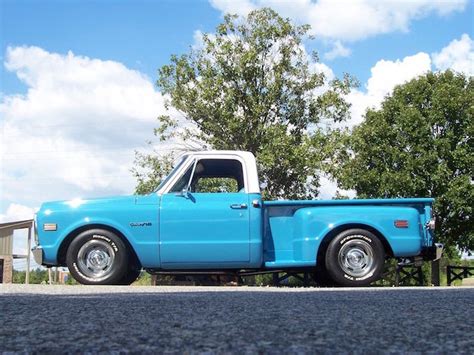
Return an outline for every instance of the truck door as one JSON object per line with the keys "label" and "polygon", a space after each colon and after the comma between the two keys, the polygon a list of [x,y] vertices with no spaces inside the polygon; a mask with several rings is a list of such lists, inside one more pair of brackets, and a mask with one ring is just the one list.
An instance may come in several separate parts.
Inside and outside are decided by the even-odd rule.
{"label": "truck door", "polygon": [[244,267],[250,262],[249,207],[248,195],[245,191],[245,176],[242,162],[238,158],[215,159],[206,158],[194,160],[187,170],[168,192],[162,196],[160,210],[160,252],[162,267],[168,269],[240,267]]}

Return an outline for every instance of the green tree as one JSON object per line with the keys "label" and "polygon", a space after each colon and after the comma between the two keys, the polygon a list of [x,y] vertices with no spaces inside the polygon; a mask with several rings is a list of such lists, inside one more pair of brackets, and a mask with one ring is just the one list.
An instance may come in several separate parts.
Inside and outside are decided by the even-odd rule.
{"label": "green tree", "polygon": [[332,162],[330,169],[342,188],[356,190],[359,197],[434,197],[437,222],[437,235],[449,246],[456,246],[463,250],[474,250],[474,187],[473,183],[474,171],[474,79],[460,74],[447,71],[442,73],[430,73],[395,88],[392,94],[386,97],[379,110],[368,110],[364,122],[354,129],[351,135],[336,135],[339,149]]}
{"label": "green tree", "polygon": [[[48,280],[48,274],[47,270],[38,268],[30,270],[29,277],[29,283],[32,284],[39,284],[43,282],[47,282]],[[26,271],[23,271],[13,270],[13,283],[21,283],[21,284],[25,283],[26,277]]]}
{"label": "green tree", "polygon": [[[171,57],[171,63],[159,69],[158,85],[163,93],[168,96],[167,109],[179,111],[180,119],[172,119],[170,114],[158,117],[159,126],[155,131],[156,136],[163,142],[184,142],[186,148],[201,149],[205,148],[245,150],[254,153],[258,158],[260,176],[268,182],[267,195],[273,197],[315,197],[318,193],[319,182],[317,172],[326,152],[327,127],[331,122],[344,120],[348,113],[349,104],[343,99],[354,83],[349,76],[339,79],[328,80],[319,68],[316,53],[307,54],[302,42],[310,39],[308,25],[296,26],[269,8],[252,11],[246,18],[226,14],[223,23],[218,26],[215,34],[204,34],[201,46],[191,48],[189,53]],[[137,193],[150,192],[168,171],[173,154],[150,155],[138,153],[134,172],[138,180]]]}

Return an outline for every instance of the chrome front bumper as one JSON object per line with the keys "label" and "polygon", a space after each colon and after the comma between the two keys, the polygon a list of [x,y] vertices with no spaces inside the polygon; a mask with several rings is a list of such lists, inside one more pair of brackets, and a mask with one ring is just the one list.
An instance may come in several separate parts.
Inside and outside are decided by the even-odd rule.
{"label": "chrome front bumper", "polygon": [[37,264],[42,265],[43,261],[43,250],[41,246],[36,246],[32,248],[32,252],[34,259]]}

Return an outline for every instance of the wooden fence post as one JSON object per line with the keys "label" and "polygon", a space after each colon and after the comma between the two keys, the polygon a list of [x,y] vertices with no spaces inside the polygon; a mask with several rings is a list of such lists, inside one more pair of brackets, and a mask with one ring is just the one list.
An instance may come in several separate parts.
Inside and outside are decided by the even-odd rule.
{"label": "wooden fence post", "polygon": [[440,259],[436,260],[431,262],[431,282],[433,286],[440,286]]}

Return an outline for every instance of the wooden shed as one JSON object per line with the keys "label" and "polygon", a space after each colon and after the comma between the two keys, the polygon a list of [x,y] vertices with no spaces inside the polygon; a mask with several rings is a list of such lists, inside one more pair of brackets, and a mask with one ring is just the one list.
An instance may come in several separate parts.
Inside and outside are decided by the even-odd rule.
{"label": "wooden shed", "polygon": [[[29,279],[30,252],[31,246],[31,238],[33,227],[33,220],[22,220],[24,221],[19,221],[4,223],[0,223],[0,283],[11,283],[13,278],[13,259],[26,259],[27,261],[26,283],[28,283]],[[13,254],[13,239],[14,231],[19,229],[28,229],[28,242],[27,246],[28,250],[26,255],[17,255]]]}

